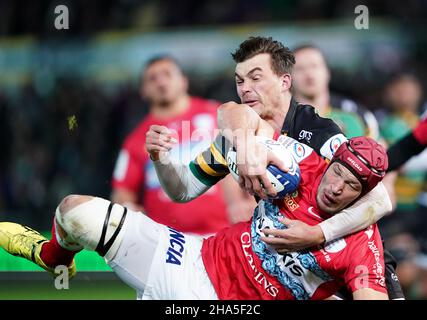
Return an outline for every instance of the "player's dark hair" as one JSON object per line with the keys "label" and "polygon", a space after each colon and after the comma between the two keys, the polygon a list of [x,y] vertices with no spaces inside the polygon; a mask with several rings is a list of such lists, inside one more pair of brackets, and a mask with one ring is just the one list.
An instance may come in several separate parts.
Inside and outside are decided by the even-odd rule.
{"label": "player's dark hair", "polygon": [[243,62],[259,54],[266,53],[270,55],[272,68],[275,74],[280,75],[287,73],[291,73],[293,65],[295,64],[295,59],[293,54],[289,48],[284,46],[281,42],[272,39],[272,37],[250,37],[239,45],[238,49],[231,55],[236,63]]}
{"label": "player's dark hair", "polygon": [[142,69],[140,78],[139,79],[139,86],[142,85],[144,75],[146,70],[152,65],[160,61],[166,60],[170,61],[176,65],[182,74],[184,74],[183,70],[179,62],[173,57],[169,55],[165,54],[160,54],[162,55],[157,55],[150,58],[145,64]]}
{"label": "player's dark hair", "polygon": [[150,58],[146,63],[144,67],[144,71],[145,70],[152,65],[160,61],[167,60],[171,61],[172,62],[177,65],[180,70],[182,70],[182,69],[179,62],[173,57],[169,55],[165,54],[161,54],[163,55],[157,55]]}
{"label": "player's dark hair", "polygon": [[415,83],[420,84],[420,82],[415,73],[408,71],[406,72],[401,72],[393,73],[390,77],[387,83],[387,86],[391,86],[403,81],[408,80]]}

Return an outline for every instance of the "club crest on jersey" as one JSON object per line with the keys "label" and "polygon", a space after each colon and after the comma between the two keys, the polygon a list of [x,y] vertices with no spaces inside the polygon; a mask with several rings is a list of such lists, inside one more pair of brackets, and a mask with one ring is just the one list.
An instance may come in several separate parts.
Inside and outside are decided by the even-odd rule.
{"label": "club crest on jersey", "polygon": [[333,155],[339,147],[341,144],[342,143],[339,137],[337,137],[333,138],[330,142],[330,150],[332,154]]}
{"label": "club crest on jersey", "polygon": [[294,151],[294,153],[295,153],[297,157],[302,158],[304,157],[305,153],[305,149],[302,144],[298,143],[295,143],[293,147]]}
{"label": "club crest on jersey", "polygon": [[166,263],[178,265],[181,265],[181,261],[185,247],[184,245],[185,243],[185,236],[181,233],[177,231],[170,227],[168,227],[169,233],[169,245],[168,249],[166,253]]}

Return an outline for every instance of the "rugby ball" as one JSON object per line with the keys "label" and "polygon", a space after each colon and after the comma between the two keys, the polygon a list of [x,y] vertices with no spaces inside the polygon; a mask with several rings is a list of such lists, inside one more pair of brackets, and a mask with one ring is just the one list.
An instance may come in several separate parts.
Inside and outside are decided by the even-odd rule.
{"label": "rugby ball", "polygon": [[[284,162],[284,164],[289,170],[288,172],[284,172],[274,165],[267,165],[267,177],[277,193],[276,197],[268,197],[271,199],[277,199],[282,198],[287,194],[296,191],[300,182],[300,172],[299,165],[290,151],[284,146],[275,140],[269,138],[257,136],[256,138],[257,142],[262,144],[265,146]],[[236,157],[237,155],[234,147],[231,147],[227,154],[227,164],[231,174],[237,182],[239,179]]]}

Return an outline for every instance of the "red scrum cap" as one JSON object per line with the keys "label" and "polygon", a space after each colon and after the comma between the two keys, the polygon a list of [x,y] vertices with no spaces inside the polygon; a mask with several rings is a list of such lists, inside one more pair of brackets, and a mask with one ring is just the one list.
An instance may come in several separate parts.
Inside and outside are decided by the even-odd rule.
{"label": "red scrum cap", "polygon": [[388,157],[385,148],[372,139],[367,137],[362,136],[353,138],[346,142],[341,144],[333,156],[331,163],[336,161],[340,163],[350,170],[358,179],[362,185],[362,195],[365,194],[374,188],[384,177],[388,166]]}

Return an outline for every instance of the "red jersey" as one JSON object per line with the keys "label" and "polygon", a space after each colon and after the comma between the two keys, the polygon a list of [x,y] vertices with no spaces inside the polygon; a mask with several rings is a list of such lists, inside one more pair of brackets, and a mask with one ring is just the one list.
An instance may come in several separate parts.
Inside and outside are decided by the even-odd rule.
{"label": "red jersey", "polygon": [[427,114],[425,119],[421,120],[420,122],[413,131],[413,133],[418,142],[423,145],[427,146]]}
{"label": "red jersey", "polygon": [[316,193],[323,174],[328,164],[310,148],[295,141],[291,145],[300,162],[301,180],[298,190],[282,199],[273,201],[260,201],[250,222],[243,222],[221,231],[203,242],[202,255],[205,267],[220,299],[243,299],[247,300],[264,299],[324,299],[335,293],[340,287],[345,286],[352,291],[368,287],[385,293],[384,264],[382,243],[377,226],[374,225],[364,230],[326,244],[316,249],[280,254],[260,240],[261,230],[265,228],[286,228],[276,219],[281,215],[302,221],[312,226],[330,217],[317,208]]}
{"label": "red jersey", "polygon": [[138,193],[140,197],[140,202],[149,217],[158,222],[183,232],[203,234],[213,233],[225,227],[230,225],[221,189],[219,185],[212,186],[205,194],[187,203],[176,203],[170,200],[161,187],[153,164],[145,147],[145,135],[151,125],[164,125],[173,131],[178,142],[170,152],[171,159],[183,163],[188,163],[199,153],[208,147],[215,137],[216,121],[216,111],[218,103],[198,98],[192,97],[190,101],[190,106],[184,114],[167,120],[157,118],[149,114],[126,139],[124,143],[116,164],[112,182],[113,188],[123,188]]}

